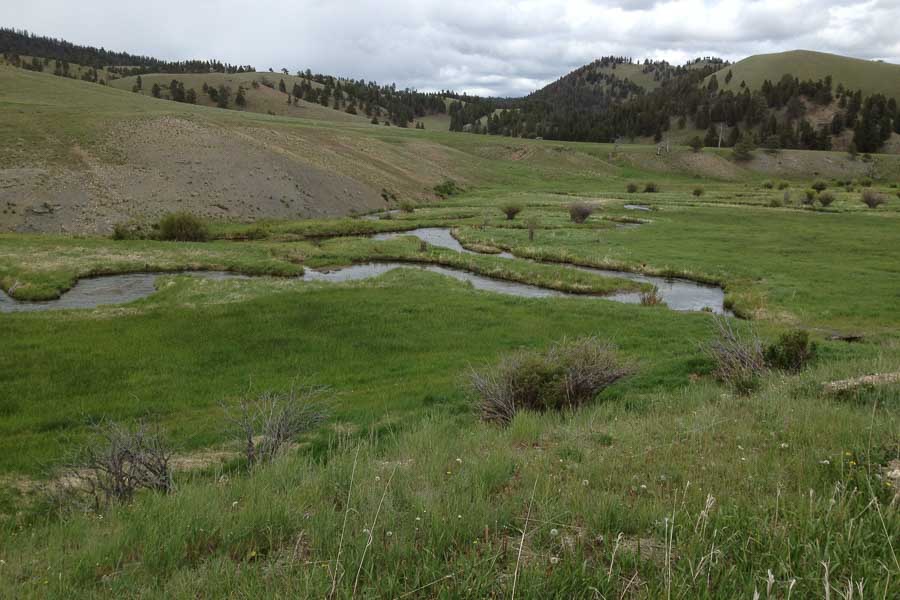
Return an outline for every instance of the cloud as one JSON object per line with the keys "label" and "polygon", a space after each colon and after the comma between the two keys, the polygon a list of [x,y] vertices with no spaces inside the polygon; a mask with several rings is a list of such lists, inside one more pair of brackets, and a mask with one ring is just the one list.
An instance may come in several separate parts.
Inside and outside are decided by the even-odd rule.
{"label": "cloud", "polygon": [[31,0],[27,3],[4,3],[0,8],[0,23],[78,42],[169,59],[214,58],[261,68],[304,69],[430,90],[451,89],[481,94],[523,95],[598,57],[610,54],[681,62],[699,56],[716,55],[733,61],[757,53],[802,48],[900,62],[900,43],[894,30],[900,14],[896,0],[457,0],[382,0],[378,3],[355,0],[297,0],[290,4],[279,0],[158,0],[153,3],[132,3],[119,0]]}

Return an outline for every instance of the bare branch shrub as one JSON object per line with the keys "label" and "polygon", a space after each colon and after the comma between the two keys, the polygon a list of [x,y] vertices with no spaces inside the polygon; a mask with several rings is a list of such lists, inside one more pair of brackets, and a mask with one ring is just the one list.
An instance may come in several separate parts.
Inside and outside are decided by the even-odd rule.
{"label": "bare branch shrub", "polygon": [[263,462],[270,462],[278,456],[300,435],[311,430],[320,424],[325,418],[325,412],[318,400],[329,391],[327,387],[306,385],[294,388],[287,392],[266,391],[251,399],[242,398],[235,409],[226,409],[226,415],[233,428],[243,440],[248,467]]}
{"label": "bare branch shrub", "polygon": [[721,381],[729,385],[740,393],[749,393],[757,388],[759,378],[766,370],[763,343],[753,330],[743,334],[735,329],[728,318],[716,316],[714,320],[716,331],[716,338],[702,347],[705,352],[716,364],[715,376]]}
{"label": "bare branch shrub", "polygon": [[584,223],[594,211],[594,207],[589,204],[581,202],[577,202],[569,205],[568,208],[571,220],[575,223]]}
{"label": "bare branch shrub", "polygon": [[862,193],[861,200],[869,209],[874,209],[886,202],[884,196],[870,189],[865,189]]}
{"label": "bare branch shrub", "polygon": [[96,435],[78,451],[63,471],[63,475],[54,484],[58,496],[67,496],[72,503],[89,504],[94,510],[99,510],[113,503],[122,503],[130,501],[138,490],[147,490],[168,493],[174,489],[170,464],[172,452],[157,430],[151,430],[142,422],[133,428],[115,422],[105,421],[95,425]]}
{"label": "bare branch shrub", "polygon": [[632,368],[621,361],[614,346],[595,337],[574,340],[562,340],[543,352],[524,350],[513,353],[501,359],[496,365],[478,370],[472,368],[469,375],[469,386],[478,399],[483,420],[508,424],[518,411],[525,409],[538,411],[559,410],[580,406],[590,401],[601,391],[632,372]]}
{"label": "bare branch shrub", "polygon": [[501,206],[500,209],[505,215],[508,220],[514,220],[517,215],[522,211],[522,206],[518,204],[512,203],[508,203]]}

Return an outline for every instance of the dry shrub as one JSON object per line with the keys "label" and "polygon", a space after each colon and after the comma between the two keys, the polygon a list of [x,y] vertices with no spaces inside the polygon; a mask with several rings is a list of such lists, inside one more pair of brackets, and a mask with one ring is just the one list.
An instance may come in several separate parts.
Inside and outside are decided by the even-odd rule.
{"label": "dry shrub", "polygon": [[142,422],[131,428],[115,422],[105,421],[94,426],[95,434],[88,443],[79,450],[64,469],[63,475],[54,485],[58,500],[65,500],[66,505],[88,505],[95,510],[99,510],[111,504],[129,502],[140,489],[168,493],[173,487],[170,463],[172,452],[157,430],[151,430]]}
{"label": "dry shrub", "polygon": [[522,350],[503,357],[496,365],[478,370],[472,369],[469,375],[469,385],[477,397],[483,420],[508,424],[519,410],[557,411],[580,406],[590,401],[601,391],[632,372],[632,368],[621,361],[614,346],[594,336],[575,340],[562,340],[545,351]]}
{"label": "dry shrub", "polygon": [[658,288],[654,286],[651,290],[642,292],[640,295],[640,304],[644,306],[654,306],[663,305],[664,303],[663,299],[659,292]]}
{"label": "dry shrub", "polygon": [[731,320],[724,317],[715,317],[716,336],[714,340],[704,345],[703,349],[716,365],[715,376],[721,381],[732,387],[740,393],[750,393],[758,387],[760,377],[766,370],[763,345],[760,339],[752,329],[743,334],[734,328]]}
{"label": "dry shrub", "polygon": [[243,439],[248,467],[263,462],[270,462],[282,453],[298,436],[311,430],[317,426],[324,420],[325,412],[319,401],[328,391],[327,387],[307,385],[292,388],[289,392],[266,391],[251,399],[246,397],[241,399],[236,410],[226,407],[226,415],[233,428]]}
{"label": "dry shrub", "polygon": [[569,205],[568,209],[571,220],[575,223],[581,224],[587,220],[595,209],[589,204],[581,202],[577,202]]}

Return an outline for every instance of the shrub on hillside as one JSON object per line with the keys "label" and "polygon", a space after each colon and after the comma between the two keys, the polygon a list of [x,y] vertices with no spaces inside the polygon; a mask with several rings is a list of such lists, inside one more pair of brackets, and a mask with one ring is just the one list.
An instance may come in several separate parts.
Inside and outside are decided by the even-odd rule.
{"label": "shrub on hillside", "polygon": [[809,339],[808,331],[798,329],[781,335],[778,341],[766,347],[764,354],[765,364],[770,368],[794,372],[798,372],[815,359],[817,352],[817,345]]}
{"label": "shrub on hillside", "polygon": [[593,212],[593,206],[582,202],[571,203],[568,207],[570,218],[574,223],[584,223],[590,216]]}
{"label": "shrub on hillside", "polygon": [[631,182],[627,184],[626,189],[628,193],[636,193],[638,190],[638,185],[632,182]]}
{"label": "shrub on hillside", "polygon": [[817,192],[820,192],[824,190],[828,187],[827,183],[821,180],[818,180],[811,185],[811,188]]}
{"label": "shrub on hillside", "polygon": [[862,178],[857,181],[858,185],[861,187],[871,187],[873,183],[871,179],[867,178]]}
{"label": "shrub on hillside", "polygon": [[[446,179],[433,188],[435,192],[438,196],[445,197],[454,195],[462,191],[462,189],[453,179]],[[384,124],[389,124],[386,120]]]}
{"label": "shrub on hillside", "polygon": [[812,189],[805,190],[803,199],[803,203],[807,205],[811,205],[815,202],[816,196],[816,191]]}
{"label": "shrub on hillside", "polygon": [[517,215],[522,211],[522,206],[518,204],[512,203],[507,203],[500,207],[502,213],[506,215],[507,220],[514,220]]}
{"label": "shrub on hillside", "polygon": [[186,212],[177,212],[168,214],[160,220],[157,227],[159,239],[170,241],[188,241],[199,242],[206,241],[209,236],[208,230],[206,226],[198,217]]}
{"label": "shrub on hillside", "polygon": [[787,182],[783,181],[778,183],[778,190],[784,190],[789,188],[790,184]]}
{"label": "shrub on hillside", "polygon": [[415,204],[410,201],[406,200],[406,201],[401,202],[399,206],[400,210],[406,213],[413,213],[416,207]]}
{"label": "shrub on hillside", "polygon": [[147,237],[147,233],[142,225],[135,221],[131,221],[124,223],[118,223],[114,225],[112,236],[112,239],[117,240],[127,240],[144,239]]}
{"label": "shrub on hillside", "polygon": [[645,184],[643,192],[646,193],[655,193],[659,192],[659,187],[656,183],[652,182],[649,182]]}
{"label": "shrub on hillside", "polygon": [[765,189],[773,189],[774,187],[774,183],[770,181],[767,181],[763,182],[762,187]]}
{"label": "shrub on hillside", "polygon": [[874,209],[886,202],[885,198],[881,194],[869,189],[862,191],[861,200],[869,209]]}
{"label": "shrub on hillside", "polygon": [[834,202],[835,198],[834,194],[828,191],[824,191],[819,194],[817,198],[819,202],[822,207],[828,207]]}
{"label": "shrub on hillside", "polygon": [[714,340],[703,346],[703,350],[711,358],[715,365],[714,375],[718,379],[741,394],[750,393],[758,388],[760,376],[764,373],[766,367],[763,344],[753,330],[743,333],[733,327],[732,321],[724,317],[716,317],[714,321],[716,328],[716,335]]}
{"label": "shrub on hillside", "polygon": [[700,186],[694,188],[692,193],[695,197],[699,197],[703,195],[704,193],[704,188]]}
{"label": "shrub on hillside", "polygon": [[498,364],[478,370],[472,369],[469,376],[469,385],[477,398],[483,420],[507,425],[520,410],[530,410],[542,412],[553,410],[559,411],[580,406],[594,399],[596,395],[634,370],[620,360],[614,346],[595,337],[589,337],[572,341],[564,340],[553,345],[545,351],[522,350],[502,358]]}
{"label": "shrub on hillside", "polygon": [[703,146],[703,140],[698,136],[694,136],[688,143],[693,152],[698,153],[702,150]]}

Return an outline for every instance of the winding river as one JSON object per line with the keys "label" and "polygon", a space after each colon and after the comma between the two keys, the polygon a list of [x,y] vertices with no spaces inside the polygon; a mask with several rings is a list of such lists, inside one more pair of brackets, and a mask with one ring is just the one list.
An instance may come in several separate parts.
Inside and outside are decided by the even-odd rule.
{"label": "winding river", "polygon": [[[707,309],[719,314],[730,314],[724,307],[724,292],[720,287],[707,285],[684,279],[658,277],[624,271],[612,270],[566,264],[566,268],[572,268],[606,277],[615,277],[656,286],[660,295],[665,303],[670,309],[678,311],[699,311]],[[472,254],[477,254],[463,247],[452,235],[450,230],[445,228],[423,228],[407,231],[372,235],[375,240],[386,240],[404,236],[414,236],[432,245],[460,252]],[[640,303],[640,292],[630,292],[603,296],[603,299],[635,304]],[[492,255],[509,259],[517,258],[507,252]]]}
{"label": "winding river", "polygon": [[[640,303],[640,294],[636,292],[622,293],[605,296],[595,296],[563,292],[531,285],[496,279],[442,266],[399,262],[373,262],[320,271],[307,269],[300,278],[305,281],[344,282],[368,279],[398,268],[415,268],[432,272],[470,283],[475,289],[528,298],[575,297],[607,300],[635,304]],[[58,299],[35,302],[17,301],[0,290],[0,312],[20,312],[50,310],[94,308],[101,305],[122,304],[147,297],[156,291],[156,280],[162,273],[134,273],[129,274],[101,276],[81,279]],[[670,279],[633,273],[570,265],[565,266],[602,276],[623,278],[656,286],[662,299],[670,309],[678,311],[693,311],[708,310],[721,314],[730,314],[723,306],[724,294],[723,289],[682,279]],[[402,232],[377,234],[371,237],[377,240],[386,240],[404,236],[414,236],[432,245],[463,253],[476,254],[462,246],[446,228],[423,228]],[[185,271],[178,274],[217,280],[230,279],[247,279],[245,275],[219,271]],[[492,256],[508,259],[515,258],[511,253],[503,252]]]}

